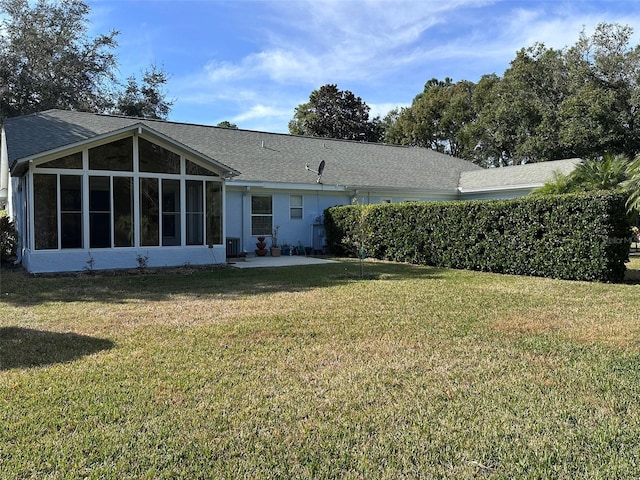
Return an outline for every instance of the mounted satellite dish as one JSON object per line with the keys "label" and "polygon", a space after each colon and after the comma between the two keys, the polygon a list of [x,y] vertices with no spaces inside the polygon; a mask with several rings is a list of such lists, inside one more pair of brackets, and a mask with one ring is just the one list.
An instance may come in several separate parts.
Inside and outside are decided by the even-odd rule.
{"label": "mounted satellite dish", "polygon": [[308,164],[305,167],[307,171],[310,171],[318,175],[317,184],[322,184],[321,180],[322,178],[323,171],[325,167],[325,162],[326,161],[322,160],[319,165],[317,171],[310,168]]}

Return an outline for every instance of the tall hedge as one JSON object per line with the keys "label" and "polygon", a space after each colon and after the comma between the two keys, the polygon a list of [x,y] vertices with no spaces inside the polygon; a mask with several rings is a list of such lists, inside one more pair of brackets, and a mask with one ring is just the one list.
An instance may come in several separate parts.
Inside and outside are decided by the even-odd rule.
{"label": "tall hedge", "polygon": [[[360,241],[368,256],[387,260],[453,268],[588,281],[618,282],[623,280],[631,241],[631,230],[625,207],[625,196],[616,193],[599,192],[595,193],[528,197],[509,200],[497,200],[442,202],[415,202],[411,203],[332,207],[325,211],[325,225],[328,245],[338,254],[345,254],[354,249],[346,248]],[[357,221],[362,214],[365,221]]]}

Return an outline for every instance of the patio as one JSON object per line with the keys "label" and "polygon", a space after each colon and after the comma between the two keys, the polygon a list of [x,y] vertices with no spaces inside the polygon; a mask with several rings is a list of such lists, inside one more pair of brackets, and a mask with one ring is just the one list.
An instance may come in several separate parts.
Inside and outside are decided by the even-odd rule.
{"label": "patio", "polygon": [[228,258],[226,263],[230,266],[243,269],[248,268],[279,267],[308,265],[334,263],[339,263],[335,261],[322,258],[293,255],[290,256],[285,256],[276,257],[268,256],[262,257],[254,256],[250,256],[242,258]]}

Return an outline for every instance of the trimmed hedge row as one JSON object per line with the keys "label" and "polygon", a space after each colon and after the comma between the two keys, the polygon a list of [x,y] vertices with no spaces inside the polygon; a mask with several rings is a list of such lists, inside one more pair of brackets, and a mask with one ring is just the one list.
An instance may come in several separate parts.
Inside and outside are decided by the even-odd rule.
{"label": "trimmed hedge row", "polygon": [[587,281],[620,282],[624,277],[631,239],[630,225],[626,212],[624,195],[607,192],[527,197],[509,200],[496,200],[441,202],[420,202],[358,206],[340,206],[327,209],[324,213],[327,242],[334,253],[343,255],[363,249],[369,257],[387,260],[452,268]]}

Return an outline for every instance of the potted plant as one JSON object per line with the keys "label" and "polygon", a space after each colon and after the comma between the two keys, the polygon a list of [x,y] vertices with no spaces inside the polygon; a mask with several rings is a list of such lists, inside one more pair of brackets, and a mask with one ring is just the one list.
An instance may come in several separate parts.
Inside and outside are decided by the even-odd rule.
{"label": "potted plant", "polygon": [[281,249],[278,243],[278,234],[279,226],[276,226],[273,231],[272,233],[272,237],[271,256],[276,257],[282,256],[281,255]]}
{"label": "potted plant", "polygon": [[287,256],[291,254],[291,250],[290,246],[286,243],[283,243],[280,248],[281,248],[281,254],[285,256]]}

